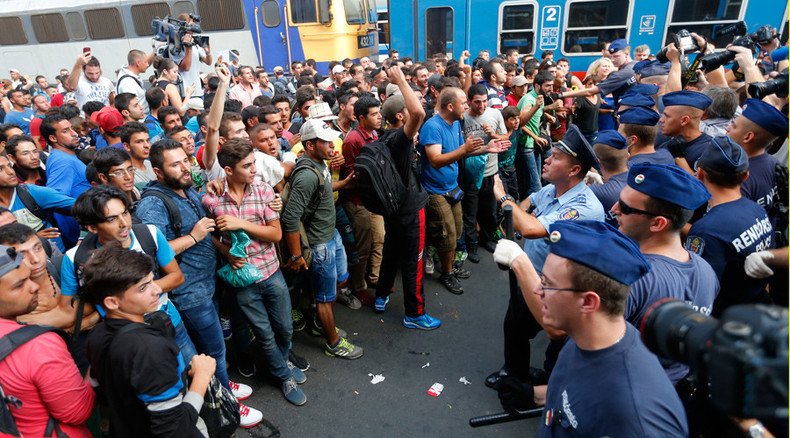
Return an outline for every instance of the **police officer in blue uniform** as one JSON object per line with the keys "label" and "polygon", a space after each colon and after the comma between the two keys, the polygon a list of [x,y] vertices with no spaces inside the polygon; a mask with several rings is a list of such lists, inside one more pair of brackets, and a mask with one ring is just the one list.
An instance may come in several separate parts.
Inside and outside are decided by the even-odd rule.
{"label": "police officer in blue uniform", "polygon": [[[719,281],[711,266],[700,256],[685,249],[680,236],[682,230],[695,210],[707,202],[710,195],[702,183],[685,171],[674,165],[657,165],[645,163],[632,166],[627,175],[627,185],[619,195],[619,199],[612,210],[615,215],[621,232],[635,240],[644,256],[651,265],[651,271],[632,284],[625,311],[625,319],[637,328],[650,305],[662,299],[671,298],[683,301],[704,315],[710,315],[719,287]],[[674,385],[687,375],[689,370],[687,366],[677,362],[662,359],[661,363]]]}
{"label": "police officer in blue uniform", "polygon": [[729,306],[746,303],[766,303],[770,300],[766,290],[766,279],[754,279],[746,275],[744,268],[745,257],[754,252],[772,248],[773,229],[764,209],[755,202],[742,196],[740,190],[742,182],[748,177],[749,162],[746,152],[728,137],[715,137],[708,141],[707,148],[700,157],[697,166],[697,177],[711,193],[708,212],[691,226],[686,242],[686,248],[702,256],[712,267],[718,276],[721,288],[713,307],[713,316],[717,317]]}
{"label": "police officer in blue uniform", "polygon": [[[552,150],[542,169],[542,177],[550,183],[531,195],[520,204],[505,192],[500,179],[495,179],[494,194],[501,204],[513,206],[514,228],[525,238],[524,249],[535,268],[540,272],[549,250],[548,229],[551,224],[559,220],[604,220],[604,208],[584,181],[587,172],[592,168],[600,169],[591,146],[575,125],[570,125],[563,140],[554,143]],[[543,327],[533,316],[524,299],[524,295],[531,294],[531,290],[523,290],[519,293],[511,295],[504,322],[505,366],[499,371],[492,373],[486,380],[487,386],[494,387],[500,377],[510,374],[524,380],[529,379],[530,351],[529,342]],[[549,354],[549,368],[553,362],[553,354]]]}
{"label": "police officer in blue uniform", "polygon": [[655,143],[660,115],[651,108],[636,106],[627,109],[619,113],[620,126],[617,131],[626,138],[629,153],[628,166],[646,162],[657,164],[675,164],[674,157],[665,149],[655,149]]}
{"label": "police officer in blue uniform", "polygon": [[[540,316],[544,325],[566,332],[569,338],[561,351],[545,392],[545,405],[538,437],[569,436],[597,437],[606,436],[672,436],[687,436],[686,414],[678,396],[656,357],[642,344],[637,329],[624,320],[623,313],[629,292],[629,286],[649,272],[650,265],[634,242],[608,224],[592,221],[558,221],[550,226],[550,253],[539,276],[516,243],[504,239],[498,244],[494,257],[497,262],[512,267],[523,289],[531,289],[541,305]],[[522,391],[501,390],[500,397],[506,410],[543,402],[542,388],[531,388],[525,385]],[[510,382],[512,378],[507,376],[502,382]]]}
{"label": "police officer in blue uniform", "polygon": [[662,134],[673,138],[658,147],[660,149],[667,148],[675,159],[675,164],[691,172],[695,163],[705,149],[710,136],[701,132],[699,126],[703,112],[712,103],[712,99],[700,92],[684,90],[667,93],[663,95],[662,99],[664,107],[660,121]]}
{"label": "police officer in blue uniform", "polygon": [[603,184],[595,184],[588,186],[603,206],[606,216],[605,222],[617,227],[617,220],[610,210],[617,200],[620,193],[626,183],[628,172],[628,152],[625,138],[615,130],[604,130],[599,132],[593,148],[595,154],[600,164],[602,178],[604,182]]}
{"label": "police officer in blue uniform", "polygon": [[632,87],[637,83],[633,68],[636,62],[631,59],[630,54],[630,47],[626,39],[616,39],[610,43],[608,50],[613,64],[618,70],[611,72],[606,79],[596,85],[579,90],[565,91],[559,94],[559,99],[572,98],[586,96],[593,96],[599,94],[603,96],[612,94],[614,100],[615,108],[618,107],[620,98]]}

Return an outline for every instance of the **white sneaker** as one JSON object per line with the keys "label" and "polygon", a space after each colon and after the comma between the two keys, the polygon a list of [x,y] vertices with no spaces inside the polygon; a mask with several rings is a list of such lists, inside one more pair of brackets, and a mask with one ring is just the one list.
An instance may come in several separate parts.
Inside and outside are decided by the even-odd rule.
{"label": "white sneaker", "polygon": [[431,275],[435,272],[434,263],[434,261],[430,251],[426,250],[423,254],[424,270],[426,274]]}
{"label": "white sneaker", "polygon": [[245,405],[240,403],[239,405],[240,417],[240,427],[245,428],[251,428],[257,425],[262,421],[263,417],[262,412],[258,410]]}
{"label": "white sneaker", "polygon": [[229,380],[229,385],[232,392],[235,397],[240,401],[244,400],[248,398],[252,395],[252,388],[245,384],[237,383]]}

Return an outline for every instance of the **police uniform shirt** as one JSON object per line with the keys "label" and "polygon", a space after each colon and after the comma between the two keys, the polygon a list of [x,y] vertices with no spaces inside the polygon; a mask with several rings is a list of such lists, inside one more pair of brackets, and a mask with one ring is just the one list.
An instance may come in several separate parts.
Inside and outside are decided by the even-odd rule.
{"label": "police uniform shirt", "polygon": [[[559,220],[577,220],[581,219],[603,221],[605,216],[603,207],[591,190],[585,183],[581,181],[557,199],[555,186],[551,184],[544,187],[539,191],[534,193],[529,196],[531,206],[535,206],[533,213],[547,231],[551,224]],[[524,249],[536,270],[540,273],[549,251],[547,238],[526,239]]]}
{"label": "police uniform shirt", "polygon": [[[657,301],[664,298],[673,298],[684,302],[699,312],[710,316],[714,301],[719,291],[719,280],[710,265],[701,257],[695,253],[689,252],[690,260],[686,262],[681,262],[668,257],[656,254],[643,254],[650,263],[652,270],[631,285],[631,289],[626,303],[625,316],[626,320],[636,327],[640,327],[641,322],[648,308]],[[659,360],[673,384],[677,382],[688,374],[688,367],[681,363],[659,358]]]}
{"label": "police uniform shirt", "polygon": [[[708,141],[712,138],[708,134],[702,133],[700,136],[690,142],[686,142],[684,147],[685,153],[685,158],[690,168],[693,169],[696,162],[709,145]],[[656,149],[668,149],[669,140]]]}
{"label": "police uniform shirt", "polygon": [[549,380],[541,427],[536,433],[535,437],[597,437],[606,436],[629,437],[641,436],[650,437],[669,437],[688,436],[686,416],[683,406],[674,388],[659,364],[658,359],[640,342],[638,330],[626,323],[626,333],[622,339],[610,347],[594,351],[581,350],[570,338],[563,348]]}
{"label": "police uniform shirt", "polygon": [[655,153],[640,154],[629,157],[627,164],[629,168],[634,165],[644,163],[667,165],[674,165],[675,163],[674,159],[667,149],[656,149]]}
{"label": "police uniform shirt", "polygon": [[754,252],[772,248],[772,239],[773,229],[764,209],[753,201],[743,197],[737,200],[718,205],[709,210],[707,214],[693,224],[686,239],[686,249],[696,253],[703,257],[711,266],[719,279],[721,288],[714,304],[713,316],[717,316],[730,305],[763,301],[767,279],[754,279],[747,276],[744,270],[745,257]]}
{"label": "police uniform shirt", "polygon": [[769,154],[763,152],[763,154],[749,158],[749,177],[741,184],[741,194],[745,197],[755,202],[761,206],[769,213],[773,204],[774,198],[776,194],[775,167],[779,163],[776,158]]}
{"label": "police uniform shirt", "polygon": [[627,92],[630,87],[636,84],[636,80],[634,72],[632,68],[636,62],[631,62],[620,69],[609,74],[609,75],[605,80],[598,84],[598,88],[602,97],[612,93],[615,104],[615,108],[619,106],[620,97]]}
{"label": "police uniform shirt", "polygon": [[619,199],[620,193],[627,183],[628,172],[624,172],[613,176],[603,184],[596,184],[589,186],[590,189],[601,203],[605,213],[605,221],[616,228],[619,226],[615,215],[611,212],[611,208]]}

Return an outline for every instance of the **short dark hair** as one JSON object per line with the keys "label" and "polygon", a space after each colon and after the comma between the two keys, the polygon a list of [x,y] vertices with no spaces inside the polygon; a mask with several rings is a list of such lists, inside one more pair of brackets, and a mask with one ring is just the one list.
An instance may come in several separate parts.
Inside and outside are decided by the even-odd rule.
{"label": "short dark hair", "polygon": [[468,91],[468,95],[467,96],[470,101],[472,100],[474,96],[483,95],[488,96],[488,91],[485,85],[479,83],[471,86]]}
{"label": "short dark hair", "polygon": [[622,123],[623,131],[626,137],[631,136],[636,136],[639,140],[640,144],[647,145],[654,144],[658,130],[658,125],[649,126],[645,125],[629,124]]}
{"label": "short dark hair", "polygon": [[165,133],[165,138],[172,139],[176,134],[184,131],[188,131],[188,127],[187,129],[186,126],[182,125],[177,125],[172,128],[168,129]]}
{"label": "short dark hair", "polygon": [[162,105],[165,99],[165,93],[163,89],[158,87],[152,87],[145,92],[145,99],[148,104],[150,109],[159,109]]}
{"label": "short dark hair", "polygon": [[120,296],[129,288],[133,286],[152,272],[154,267],[153,259],[145,253],[121,247],[120,242],[112,242],[92,252],[91,256],[84,266],[83,271],[83,285],[80,289],[82,299],[86,302],[93,304],[103,304],[105,298],[111,296]]}
{"label": "short dark hair", "polygon": [[272,103],[272,98],[269,97],[264,95],[256,96],[253,100],[253,105],[260,107],[266,105],[268,105]]}
{"label": "short dark hair", "polygon": [[264,122],[265,122],[265,117],[270,114],[275,114],[279,116],[280,114],[279,110],[273,105],[268,105],[261,107],[259,110],[259,121]]}
{"label": "short dark hair", "polygon": [[554,52],[551,50],[544,50],[541,55],[541,59],[545,59],[550,56],[552,56],[553,58]]}
{"label": "short dark hair", "polygon": [[132,99],[137,98],[137,95],[132,93],[121,93],[115,96],[114,103],[114,107],[120,112],[125,110],[129,110],[130,103]]}
{"label": "short dark hair", "polygon": [[86,118],[90,118],[93,113],[100,110],[105,106],[102,102],[96,101],[88,101],[82,106],[82,110],[85,114]]}
{"label": "short dark hair", "polygon": [[92,184],[101,184],[101,181],[99,177],[99,173],[96,168],[92,160],[86,166],[85,177],[88,182]]}
{"label": "short dark hair", "polygon": [[706,167],[704,161],[698,161],[698,166],[705,170],[706,178],[714,185],[727,188],[734,188],[742,184],[746,179],[748,175],[748,169],[742,172],[735,173],[731,172],[721,172],[712,170]]}
{"label": "short dark hair", "polygon": [[597,271],[568,259],[568,277],[570,279],[573,288],[594,291],[601,299],[601,307],[604,313],[611,316],[616,316],[623,315],[625,310],[625,306],[630,290],[630,286],[619,282]]}
{"label": "short dark hair", "polygon": [[105,147],[96,152],[93,159],[93,163],[98,173],[108,176],[108,173],[111,167],[122,165],[123,163],[131,160],[130,155],[125,150],[112,147]]}
{"label": "short dark hair", "polygon": [[351,98],[355,97],[359,97],[359,93],[348,92],[347,93],[341,94],[337,99],[338,106],[339,105],[346,105]]}
{"label": "short dark hair", "polygon": [[32,237],[36,236],[36,231],[26,225],[17,222],[13,222],[0,227],[0,244],[8,246],[9,245],[22,244],[28,241]]}
{"label": "short dark hair", "polygon": [[99,60],[94,56],[81,68],[84,70],[85,70],[85,68],[89,66],[96,67],[101,67]]}
{"label": "short dark hair", "polygon": [[59,113],[66,117],[69,120],[80,116],[80,109],[76,105],[70,104],[65,104],[58,108]]}
{"label": "short dark hair", "polygon": [[139,133],[149,133],[149,131],[145,124],[138,122],[127,122],[120,127],[119,136],[122,142],[128,144],[131,140],[133,135]]}
{"label": "short dark hair", "polygon": [[164,106],[158,110],[157,117],[158,120],[161,125],[164,125],[166,117],[170,115],[175,114],[181,117],[178,109],[172,106]]}
{"label": "short dark hair", "polygon": [[380,106],[380,103],[372,96],[364,94],[357,100],[354,105],[354,114],[357,119],[363,116],[367,116],[370,108],[376,108]]}
{"label": "short dark hair", "polygon": [[[219,135],[226,138],[229,130],[229,122],[239,121],[244,122],[244,121],[240,113],[234,112],[225,112],[221,118],[221,122],[219,128]],[[260,119],[260,111],[259,113],[259,121]]]}
{"label": "short dark hair", "polygon": [[512,117],[518,117],[520,113],[517,107],[513,105],[508,105],[510,106],[505,107],[501,110],[501,114],[504,120],[506,120]]}
{"label": "short dark hair", "polygon": [[26,142],[31,143],[35,145],[36,144],[32,137],[25,135],[17,135],[10,138],[7,142],[5,148],[5,153],[8,155],[15,155],[17,146],[21,143]]}
{"label": "short dark hair", "polygon": [[116,187],[107,185],[101,185],[91,188],[81,194],[74,203],[71,209],[72,216],[81,226],[96,225],[106,221],[106,217],[104,211],[108,202],[112,199],[119,199],[123,204],[127,210],[130,206],[130,202],[126,194]]}
{"label": "short dark hair", "polygon": [[291,101],[287,95],[283,94],[278,94],[273,97],[271,104],[274,105],[278,103],[288,103],[290,107],[291,105]]}
{"label": "short dark hair", "polygon": [[537,85],[541,85],[547,82],[553,82],[554,80],[554,75],[550,72],[543,70],[538,73],[535,77],[534,82]]}
{"label": "short dark hair", "polygon": [[648,196],[644,206],[646,210],[660,215],[668,219],[671,223],[670,230],[675,231],[680,231],[688,222],[694,214],[693,210],[683,208],[670,202]]}
{"label": "short dark hair", "polygon": [[151,147],[149,155],[149,160],[153,169],[154,168],[163,169],[164,163],[164,152],[177,149],[182,149],[181,143],[169,138],[165,139],[162,139],[154,143]]}
{"label": "short dark hair", "polygon": [[242,102],[234,99],[227,99],[224,104],[223,109],[224,112],[233,112],[240,113],[242,109]]}
{"label": "short dark hair", "polygon": [[57,131],[54,125],[63,121],[68,121],[69,119],[63,115],[58,113],[59,114],[55,114],[47,115],[42,121],[40,127],[40,133],[45,142],[49,143],[50,136],[56,135]]}
{"label": "short dark hair", "polygon": [[223,143],[222,147],[219,151],[217,156],[220,166],[233,169],[235,165],[253,153],[253,149],[249,140],[238,138],[234,138]]}
{"label": "short dark hair", "polygon": [[501,64],[495,60],[490,60],[492,61],[482,64],[482,75],[484,80],[488,82],[491,76],[496,74],[495,65],[493,64]]}
{"label": "short dark hair", "polygon": [[8,131],[13,128],[17,129],[22,130],[20,126],[16,124],[10,123],[2,123],[4,124],[0,124],[0,141],[7,141],[9,138],[6,133]]}

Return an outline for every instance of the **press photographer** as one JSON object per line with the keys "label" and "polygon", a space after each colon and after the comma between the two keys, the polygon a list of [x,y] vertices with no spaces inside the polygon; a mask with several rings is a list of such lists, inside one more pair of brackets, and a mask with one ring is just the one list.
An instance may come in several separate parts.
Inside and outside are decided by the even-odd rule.
{"label": "press photographer", "polygon": [[166,42],[159,50],[161,56],[173,59],[179,66],[179,73],[183,81],[183,86],[186,90],[190,85],[194,85],[196,90],[192,97],[203,97],[204,93],[200,77],[199,63],[201,62],[211,67],[213,60],[211,53],[210,40],[209,36],[202,35],[202,29],[200,25],[200,16],[193,14],[182,13],[175,19],[168,17],[161,19],[157,18],[152,21],[152,29],[155,35],[154,40]]}

